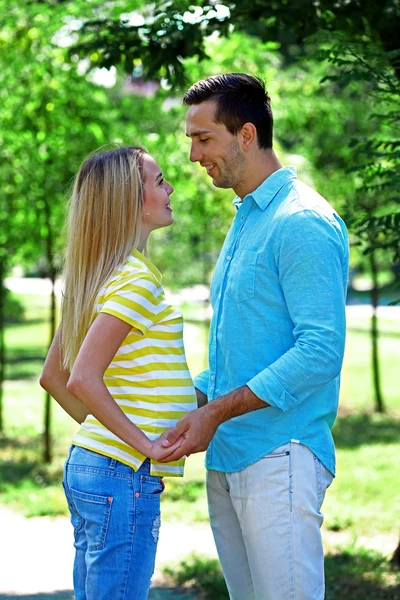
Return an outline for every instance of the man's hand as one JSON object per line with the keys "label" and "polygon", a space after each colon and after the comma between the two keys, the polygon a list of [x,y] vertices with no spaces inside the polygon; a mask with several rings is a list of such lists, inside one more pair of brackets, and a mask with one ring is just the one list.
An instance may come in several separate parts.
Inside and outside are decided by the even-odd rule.
{"label": "man's hand", "polygon": [[174,443],[171,444],[166,447],[163,444],[165,433],[155,440],[151,442],[151,449],[148,453],[148,457],[159,462],[171,462],[178,459],[171,458],[171,455],[179,449],[185,438],[178,436]]}
{"label": "man's hand", "polygon": [[174,445],[182,435],[183,441],[177,450],[164,459],[160,459],[160,462],[168,462],[177,460],[185,455],[187,456],[194,453],[201,452],[207,449],[220,423],[217,413],[212,410],[212,404],[191,412],[186,415],[178,422],[176,426],[167,431],[163,436],[162,446],[167,449]]}
{"label": "man's hand", "polygon": [[160,462],[168,462],[177,460],[183,456],[203,451],[207,449],[219,425],[227,420],[254,410],[266,408],[269,404],[261,400],[245,385],[229,393],[186,415],[172,428],[163,434],[161,442],[164,448],[171,448],[182,435],[183,441],[179,448],[166,458],[160,459]]}

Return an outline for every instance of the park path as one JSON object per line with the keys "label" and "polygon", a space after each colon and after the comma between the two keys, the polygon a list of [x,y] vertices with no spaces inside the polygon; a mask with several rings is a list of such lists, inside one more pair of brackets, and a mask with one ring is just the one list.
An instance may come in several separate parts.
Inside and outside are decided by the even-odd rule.
{"label": "park path", "polygon": [[[0,556],[0,600],[10,600],[18,598],[25,600],[73,600],[72,585],[72,567],[73,559],[72,530],[68,517],[40,517],[28,519],[4,507],[0,507],[0,529],[1,533]],[[160,532],[157,560],[152,589],[148,600],[196,600],[200,597],[194,593],[169,587],[162,573],[162,567],[177,562],[193,552],[212,557],[216,557],[215,545],[208,524],[163,523]]]}

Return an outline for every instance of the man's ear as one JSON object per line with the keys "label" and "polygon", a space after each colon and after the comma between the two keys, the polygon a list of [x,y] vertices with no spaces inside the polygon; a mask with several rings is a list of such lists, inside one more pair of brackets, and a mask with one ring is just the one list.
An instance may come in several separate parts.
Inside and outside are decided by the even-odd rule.
{"label": "man's ear", "polygon": [[247,122],[242,127],[239,134],[242,148],[244,152],[249,151],[257,142],[257,131],[255,126],[253,123]]}

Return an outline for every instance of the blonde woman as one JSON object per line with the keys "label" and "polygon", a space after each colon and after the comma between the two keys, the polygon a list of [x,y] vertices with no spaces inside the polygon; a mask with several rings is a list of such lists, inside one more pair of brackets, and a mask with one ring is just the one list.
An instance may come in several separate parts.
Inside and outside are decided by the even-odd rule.
{"label": "blonde woman", "polygon": [[184,461],[162,462],[179,447],[181,439],[172,447],[162,448],[162,433],[197,405],[194,387],[187,367],[182,338],[182,314],[166,302],[159,271],[143,254],[150,232],[173,223],[170,196],[174,190],[163,177],[155,160],[140,147],[123,147],[93,155],[85,161],[78,172],[71,200],[65,270],[65,287],[60,326],[47,357],[40,383],[81,426],[74,437],[66,463],[63,483],[75,536],[74,588],[76,600],[146,600],[154,567],[160,522],[160,496],[164,488],[163,476],[182,476]]}

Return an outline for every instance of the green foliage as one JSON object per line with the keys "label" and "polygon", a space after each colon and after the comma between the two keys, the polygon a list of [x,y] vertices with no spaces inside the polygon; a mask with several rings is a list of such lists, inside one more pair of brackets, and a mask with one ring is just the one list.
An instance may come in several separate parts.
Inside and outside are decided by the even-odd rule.
{"label": "green foliage", "polygon": [[[344,31],[352,36],[364,34],[372,26],[375,39],[382,40],[387,50],[393,50],[400,16],[397,0],[385,0],[378,5],[372,1],[367,3],[326,1],[322,4],[300,0],[290,0],[290,11],[286,2],[269,2],[265,0],[250,4],[247,0],[227,1],[222,4],[199,0],[159,0],[150,6],[139,2],[134,8],[128,0],[105,4],[96,15],[86,14],[82,17],[83,25],[79,33],[79,41],[71,50],[83,56],[89,56],[93,65],[109,66],[121,64],[128,73],[132,73],[136,66],[146,78],[167,78],[170,83],[178,86],[190,79],[186,70],[184,59],[196,57],[200,61],[210,57],[205,40],[214,35],[228,37],[233,30],[252,35],[264,42],[277,43],[290,62],[291,56],[291,47],[302,43],[304,39],[321,29],[332,31]],[[130,18],[133,9],[135,18]]]}
{"label": "green foliage", "polygon": [[173,502],[184,500],[185,502],[192,503],[198,500],[199,496],[204,495],[205,493],[205,485],[204,481],[187,481],[182,485],[170,487],[171,483],[169,486],[168,493],[168,499]]}
{"label": "green foliage", "polygon": [[0,450],[2,459],[0,465],[0,492],[3,502],[22,512],[28,517],[43,516],[47,515],[54,516],[61,514],[67,514],[64,497],[60,485],[62,478],[63,461],[64,457],[58,455],[52,465],[44,465],[41,459],[41,436],[35,436],[29,435],[29,437],[0,437]]}
{"label": "green foliage", "polygon": [[224,600],[229,598],[229,596],[219,562],[218,560],[205,557],[193,553],[179,564],[178,568],[168,567],[163,568],[163,572],[174,580],[179,585],[189,585],[205,593],[207,598],[211,600]]}
{"label": "green foliage", "polygon": [[5,292],[5,323],[11,323],[22,322],[24,319],[24,309],[23,305],[18,298],[6,289]]}
{"label": "green foliage", "polygon": [[[76,66],[66,64],[63,49],[53,43],[53,37],[60,23],[50,9],[31,4],[25,6],[8,2],[8,17],[1,22],[0,39],[2,47],[2,68],[0,72],[0,101],[3,107],[0,134],[1,177],[5,183],[0,198],[0,216],[8,222],[3,232],[3,238],[0,242],[9,264],[24,262],[31,265],[43,254],[49,261],[60,252],[67,190],[67,185],[84,155],[106,140],[106,95],[94,86],[88,86],[86,80],[78,74]],[[0,10],[4,9],[4,2],[0,2]],[[99,124],[99,130],[92,127]]]}
{"label": "green foliage", "polygon": [[[190,523],[197,522],[208,522],[208,513],[206,497],[205,482],[204,474],[205,472],[203,464],[204,460],[204,456],[195,456],[189,460],[186,466],[185,476],[183,480],[176,478],[166,481],[166,488],[161,498],[161,506],[163,517],[166,520]],[[197,477],[197,479],[192,479],[191,474]],[[197,461],[200,465],[195,465]]]}
{"label": "green foliage", "polygon": [[369,116],[373,128],[367,136],[360,136],[352,140],[352,150],[358,152],[358,158],[352,160],[347,171],[357,174],[359,181],[357,193],[351,205],[357,214],[353,229],[363,246],[364,254],[374,253],[378,249],[389,250],[395,261],[400,261],[399,211],[400,197],[399,193],[400,179],[400,80],[398,76],[400,72],[400,49],[385,51],[381,44],[371,39],[371,35],[358,39],[350,39],[342,34],[331,35],[321,31],[314,39],[320,45],[326,45],[317,52],[318,59],[327,61],[335,67],[335,72],[326,76],[323,80],[337,83],[341,89],[362,85],[369,102],[373,102],[373,111]]}
{"label": "green foliage", "polygon": [[[137,5],[136,20],[127,18],[128,8],[126,1],[104,6],[95,20],[88,14],[79,33],[79,41],[70,51],[90,58],[92,66],[122,64],[126,71],[140,77],[163,78],[178,86],[205,75],[193,66],[207,63],[206,75],[227,70],[246,70],[266,76],[265,69],[258,64],[240,64],[242,56],[248,57],[248,50],[235,40],[235,60],[232,64],[227,56],[221,64],[211,40],[220,39],[228,47],[237,32],[245,33],[260,41],[271,50],[277,47],[286,69],[293,65],[293,83],[301,97],[301,111],[294,110],[294,102],[284,109],[294,127],[279,130],[284,146],[295,148],[298,154],[302,146],[314,169],[319,189],[331,188],[326,197],[343,198],[348,207],[344,214],[367,254],[377,247],[387,249],[399,259],[399,235],[386,225],[385,217],[395,214],[392,205],[398,203],[399,175],[399,135],[392,131],[398,124],[398,85],[400,69],[397,31],[400,23],[399,5],[395,0],[386,0],[382,3],[333,2],[315,3],[293,0],[288,11],[287,2],[238,2],[212,6],[206,2],[189,3],[181,0],[157,1],[152,10],[145,6]],[[307,54],[305,40],[317,49],[317,58],[334,67],[336,71],[321,74],[321,81],[330,81],[331,103],[316,88],[309,94],[310,82],[301,77],[303,66],[299,60]],[[365,140],[353,145],[350,140],[359,137]],[[352,92],[345,94],[344,88],[351,84]],[[297,118],[304,111],[308,118]],[[352,97],[355,88],[356,102]]]}
{"label": "green foliage", "polygon": [[[366,599],[389,600],[398,600],[400,596],[400,578],[393,573],[387,558],[376,552],[362,548],[348,547],[326,557],[325,565],[326,575],[326,600],[362,600]],[[164,573],[170,577],[179,585],[189,585],[204,592],[208,600],[226,600],[229,596],[218,560],[193,554],[176,566],[164,568]]]}
{"label": "green foliage", "polygon": [[[298,161],[301,177],[308,179],[339,209],[353,197],[358,175],[343,175],[353,160],[362,161],[361,150],[352,148],[348,142],[354,134],[368,135],[373,126],[365,112],[372,113],[373,103],[365,102],[363,83],[348,93],[333,80],[322,89],[318,82],[329,74],[325,66],[303,61],[309,51],[298,43],[321,26],[365,33],[368,28],[364,22],[350,21],[361,10],[354,5],[318,8],[295,1],[290,12],[282,5],[228,5],[229,15],[200,2],[190,6],[183,2],[156,5],[154,9],[144,3],[110,2],[18,3],[14,0],[8,17],[0,24],[0,38],[4,67],[0,74],[0,98],[4,107],[0,133],[1,174],[4,182],[0,203],[7,226],[1,228],[0,248],[7,249],[8,263],[24,261],[32,265],[40,255],[51,252],[56,266],[61,264],[66,200],[69,184],[83,157],[100,145],[116,142],[142,144],[155,156],[164,172],[176,189],[172,198],[176,223],[172,228],[157,233],[151,243],[151,256],[165,274],[165,283],[172,287],[200,282],[207,283],[233,213],[230,203],[232,193],[213,188],[205,174],[188,163],[188,146],[184,142],[184,111],[175,95],[181,93],[163,84],[154,96],[144,97],[131,92],[146,68],[174,57],[191,81],[222,71],[238,70],[256,73],[267,79],[274,103],[278,147],[291,154],[286,162]],[[117,83],[110,91],[93,83],[93,78],[104,59],[106,66],[117,65]],[[368,6],[376,31],[389,31],[392,24],[378,23],[376,9]],[[168,54],[169,42],[185,37],[182,52]],[[379,9],[380,14],[392,11],[392,2],[387,1]],[[189,45],[195,47],[200,38],[204,52],[190,52]],[[158,40],[148,41],[147,25]],[[127,68],[133,79],[127,82],[123,70]],[[188,36],[187,28],[196,28],[196,35]],[[234,25],[233,32],[224,28],[221,23]],[[132,53],[129,43],[138,48],[137,56]],[[88,72],[89,65],[77,55],[91,63],[94,72]],[[77,40],[81,46],[78,55],[74,46]],[[353,217],[356,211],[349,209],[346,216]],[[163,81],[170,76],[166,68]],[[137,33],[130,39],[131,30]]]}
{"label": "green foliage", "polygon": [[399,579],[392,571],[388,559],[377,552],[361,548],[354,548],[350,547],[326,557],[325,563],[326,581],[326,600],[374,600],[399,600],[400,596]]}

